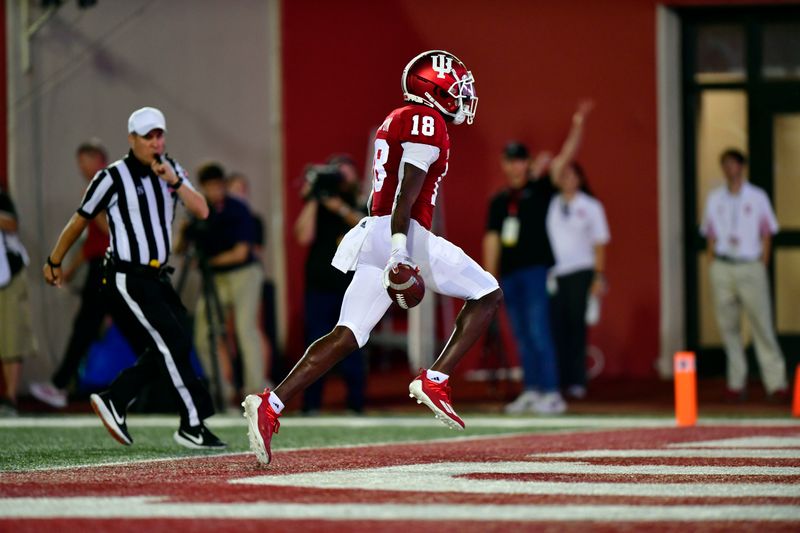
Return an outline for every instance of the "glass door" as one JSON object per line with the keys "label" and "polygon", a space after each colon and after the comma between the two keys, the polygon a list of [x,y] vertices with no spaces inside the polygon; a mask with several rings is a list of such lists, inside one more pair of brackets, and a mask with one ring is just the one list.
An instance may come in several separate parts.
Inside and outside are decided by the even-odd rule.
{"label": "glass door", "polygon": [[[698,231],[708,192],[723,183],[718,157],[725,148],[737,148],[746,153],[750,161],[748,175],[751,182],[765,190],[771,200],[780,224],[780,232],[773,240],[773,259],[770,266],[776,329],[787,360],[787,368],[792,372],[800,357],[800,7],[761,7],[741,8],[690,8],[682,11],[684,131],[684,203],[687,347],[698,352],[698,369],[701,375],[721,375],[726,365],[712,303],[705,243]],[[752,375],[757,374],[757,365],[751,360]],[[744,327],[745,341],[749,340],[749,331]]]}
{"label": "glass door", "polygon": [[770,179],[775,212],[780,226],[780,233],[774,238],[773,250],[772,273],[776,330],[786,355],[790,371],[797,364],[800,346],[800,91],[790,91],[781,95],[777,94],[768,102],[757,132],[761,137],[764,151],[770,155],[763,170]]}

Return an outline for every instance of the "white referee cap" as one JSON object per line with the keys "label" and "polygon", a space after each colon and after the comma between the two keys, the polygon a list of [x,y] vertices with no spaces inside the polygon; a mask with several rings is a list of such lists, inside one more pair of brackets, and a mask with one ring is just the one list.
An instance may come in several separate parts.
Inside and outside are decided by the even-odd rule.
{"label": "white referee cap", "polygon": [[128,122],[128,129],[129,133],[135,133],[141,136],[145,136],[151,131],[155,129],[160,129],[166,132],[166,122],[163,113],[158,109],[151,107],[143,107],[133,112],[130,116]]}

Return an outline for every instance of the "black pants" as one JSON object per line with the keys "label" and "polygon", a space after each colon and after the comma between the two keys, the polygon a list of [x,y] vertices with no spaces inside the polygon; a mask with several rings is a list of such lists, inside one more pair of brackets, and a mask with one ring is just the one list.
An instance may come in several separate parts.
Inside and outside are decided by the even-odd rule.
{"label": "black pants", "polygon": [[88,264],[88,272],[85,284],[82,290],[80,306],[73,322],[72,332],[60,365],[52,377],[52,384],[59,389],[65,389],[77,374],[82,359],[87,353],[92,343],[98,338],[103,321],[108,311],[102,286],[103,272],[103,259],[91,260]]}
{"label": "black pants", "polygon": [[[344,294],[339,292],[307,289],[305,299],[305,337],[307,346],[328,333],[333,329],[338,321]],[[357,413],[363,412],[365,400],[366,376],[366,365],[364,353],[361,349],[357,349],[342,360],[332,369],[331,373],[339,373],[345,382],[347,390],[346,402],[347,408]],[[322,376],[305,390],[302,411],[306,413],[311,413],[321,410],[324,385],[328,374]]]}
{"label": "black pants", "polygon": [[593,270],[583,270],[557,278],[558,290],[551,302],[551,315],[553,335],[559,362],[560,375],[562,385],[566,387],[573,385],[585,386],[587,381],[586,368],[586,355],[587,327],[585,321],[585,317],[589,292],[594,276]]}
{"label": "black pants", "polygon": [[165,274],[161,277],[109,271],[107,278],[107,293],[113,319],[139,356],[136,364],[120,373],[109,388],[112,400],[117,405],[128,406],[137,396],[145,384],[155,380],[159,372],[164,373],[175,394],[182,425],[195,426],[214,413],[210,395],[193,370],[190,362],[191,336],[187,324],[187,312]]}

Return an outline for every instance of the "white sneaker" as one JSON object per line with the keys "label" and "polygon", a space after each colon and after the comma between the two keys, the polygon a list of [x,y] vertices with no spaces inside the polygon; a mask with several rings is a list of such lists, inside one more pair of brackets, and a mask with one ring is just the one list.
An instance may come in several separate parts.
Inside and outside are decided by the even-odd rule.
{"label": "white sneaker", "polygon": [[49,382],[40,382],[31,384],[29,388],[32,395],[38,400],[55,408],[61,409],[67,407],[67,395],[66,391],[57,388]]}
{"label": "white sneaker", "polygon": [[552,414],[561,414],[565,412],[567,408],[567,405],[559,392],[553,392],[541,394],[537,402],[534,404],[533,409],[536,413],[549,415]]}
{"label": "white sneaker", "polygon": [[579,385],[572,385],[566,388],[566,393],[567,397],[580,400],[585,398],[587,394],[587,390],[585,386]]}
{"label": "white sneaker", "polygon": [[525,390],[517,399],[505,406],[505,413],[510,414],[519,414],[532,411],[535,405],[540,399],[541,395],[538,391],[532,390]]}

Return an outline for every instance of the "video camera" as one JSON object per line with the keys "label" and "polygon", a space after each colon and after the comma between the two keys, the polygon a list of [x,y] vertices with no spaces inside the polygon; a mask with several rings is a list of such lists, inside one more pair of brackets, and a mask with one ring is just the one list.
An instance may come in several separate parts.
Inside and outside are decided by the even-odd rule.
{"label": "video camera", "polygon": [[340,186],[344,178],[337,165],[310,165],[305,172],[305,179],[311,186],[309,198],[322,199],[340,195]]}

